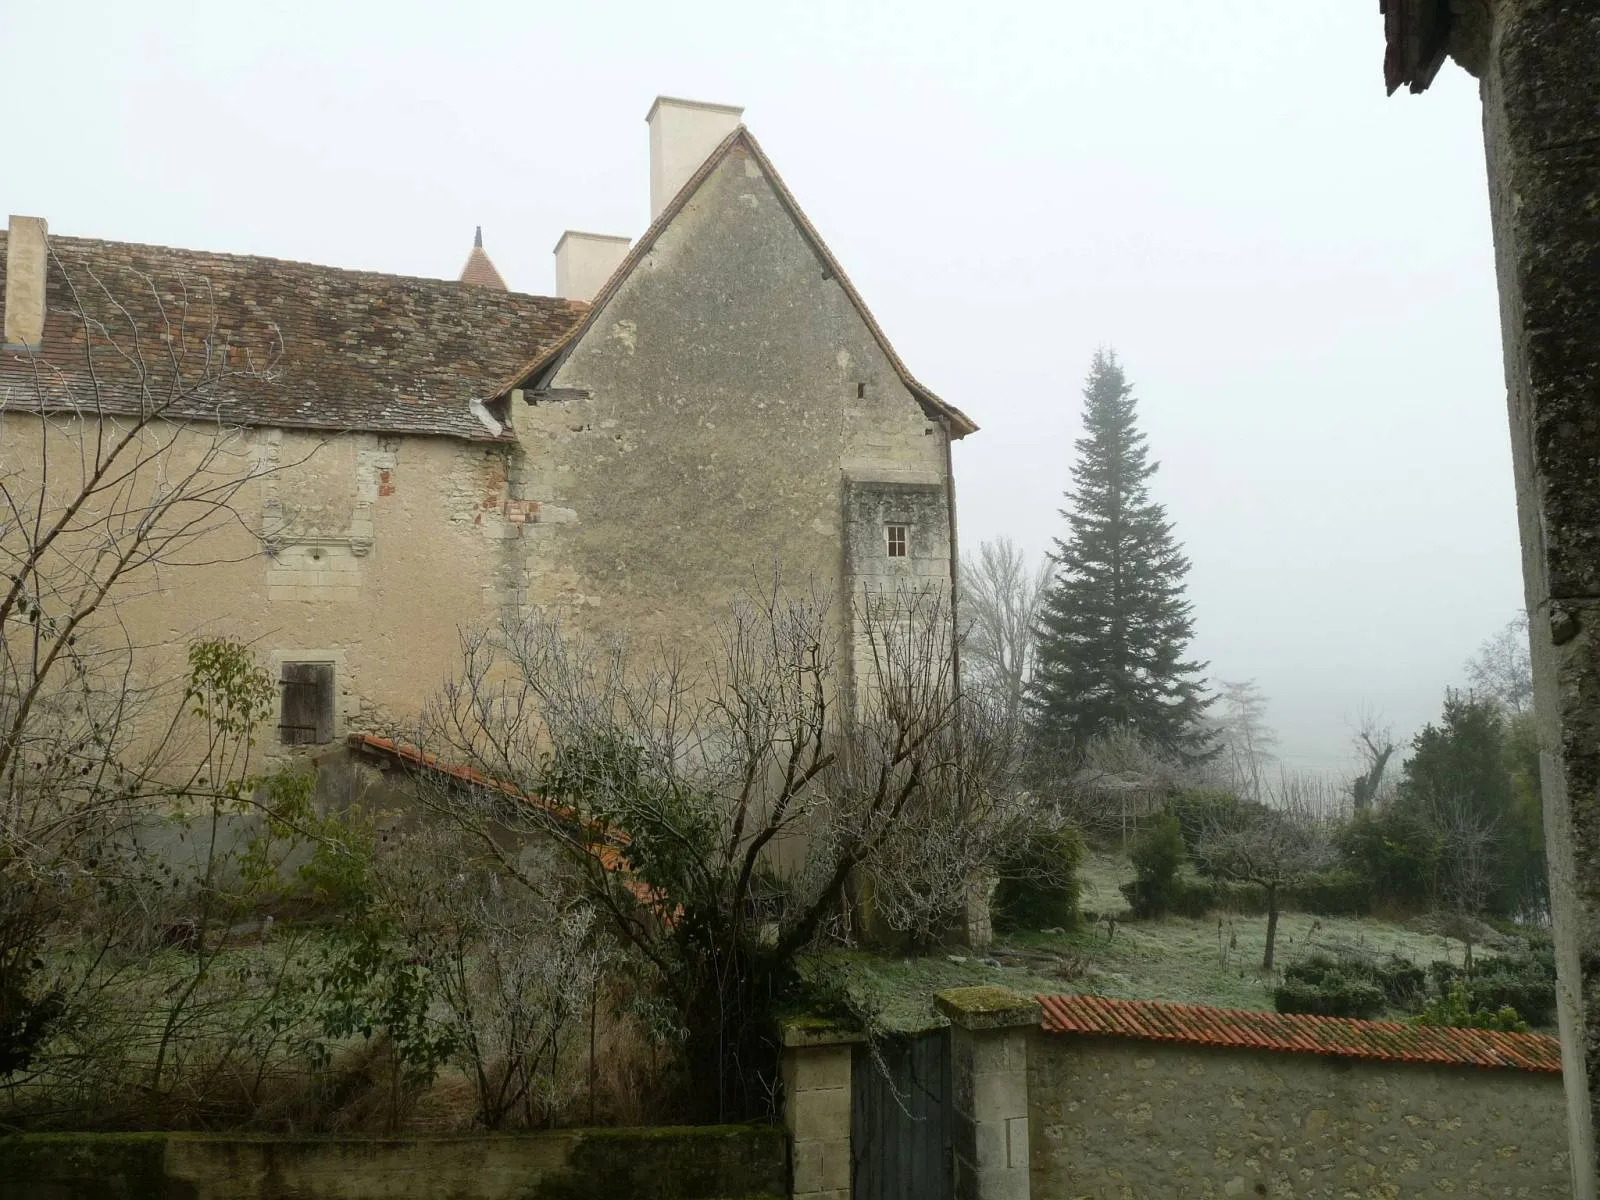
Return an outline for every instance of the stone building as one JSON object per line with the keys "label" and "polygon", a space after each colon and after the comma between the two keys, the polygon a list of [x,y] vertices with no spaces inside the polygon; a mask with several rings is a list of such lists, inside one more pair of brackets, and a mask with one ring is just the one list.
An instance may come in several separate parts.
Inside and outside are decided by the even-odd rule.
{"label": "stone building", "polygon": [[203,633],[247,639],[282,683],[281,741],[320,744],[415,710],[459,660],[458,629],[536,606],[560,609],[581,626],[679,642],[704,632],[737,593],[772,573],[831,598],[845,662],[853,661],[852,596],[904,585],[949,594],[956,550],[950,445],[976,426],[911,375],[733,107],[659,98],[649,111],[651,225],[637,240],[567,231],[555,246],[557,297],[510,292],[477,238],[459,281],[408,278],[268,259],[49,235],[43,219],[13,216],[0,245],[5,304],[0,373],[0,474],[25,475],[42,464],[69,481],[85,441],[160,401],[178,461],[210,454],[206,470],[236,469],[248,480],[232,499],[239,520],[211,529],[189,568],[154,573],[152,585],[120,600],[116,616],[140,644],[176,647]]}

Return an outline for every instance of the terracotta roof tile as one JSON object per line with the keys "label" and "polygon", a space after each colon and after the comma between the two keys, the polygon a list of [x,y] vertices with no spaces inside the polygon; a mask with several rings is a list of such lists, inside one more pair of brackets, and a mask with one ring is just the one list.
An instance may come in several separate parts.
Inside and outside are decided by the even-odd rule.
{"label": "terracotta roof tile", "polygon": [[[487,776],[475,768],[445,762],[436,755],[388,738],[364,733],[352,733],[347,736],[345,745],[354,750],[375,753],[403,763],[409,768],[422,768],[472,786],[498,792],[514,800],[537,807],[567,822],[575,818],[573,810],[520,790],[513,784]],[[622,877],[623,884],[640,904],[650,909],[669,925],[675,923],[681,913],[680,907],[667,903],[666,898],[641,880],[632,877],[623,853],[632,840],[625,831],[595,823],[587,823],[584,833],[593,839],[585,847],[605,871]]]}
{"label": "terracotta roof tile", "polygon": [[467,285],[489,287],[504,291],[508,290],[503,278],[495,267],[483,248],[481,226],[475,232],[474,245],[459,277],[460,282]]}
{"label": "terracotta roof tile", "polygon": [[[52,236],[43,353],[38,357],[0,351],[0,406],[31,407],[42,388],[49,406],[57,409],[93,403],[79,309],[126,347],[136,329],[149,368],[147,379],[159,394],[170,380],[169,349],[184,353],[186,379],[197,377],[204,362],[227,362],[227,377],[184,405],[181,415],[276,427],[435,435],[490,441],[497,436],[469,410],[470,401],[492,401],[506,375],[567,333],[587,309],[581,302],[512,293],[450,281],[345,270],[276,259]],[[110,412],[134,409],[140,402],[140,376],[105,338],[98,338],[93,360],[102,403]],[[0,290],[4,279],[6,233],[0,229]]]}
{"label": "terracotta roof tile", "polygon": [[1124,1000],[1082,995],[1038,996],[1043,1009],[1042,1027],[1046,1032],[1107,1035],[1198,1045],[1299,1052],[1376,1060],[1561,1072],[1560,1041],[1550,1036],[1466,1029],[1425,1027],[1389,1022],[1220,1009],[1157,1001]]}
{"label": "terracotta roof tile", "polygon": [[726,157],[737,152],[748,153],[760,167],[793,220],[844,291],[903,383],[931,415],[948,422],[953,436],[959,438],[977,430],[976,424],[959,409],[943,400],[913,376],[889,342],[870,310],[753,136],[742,124],[718,145],[641,236],[591,302],[588,315],[554,343],[541,351],[502,384],[500,395],[525,386],[530,379],[556,364],[564,350],[574,344],[653,246],[662,233],[703,182]]}

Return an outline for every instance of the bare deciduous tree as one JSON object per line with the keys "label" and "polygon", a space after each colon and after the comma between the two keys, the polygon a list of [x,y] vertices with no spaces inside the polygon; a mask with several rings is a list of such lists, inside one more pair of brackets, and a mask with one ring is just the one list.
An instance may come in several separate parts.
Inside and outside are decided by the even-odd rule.
{"label": "bare deciduous tree", "polygon": [[[172,582],[172,575],[256,544],[227,535],[241,527],[238,494],[260,470],[240,427],[226,419],[224,397],[271,372],[273,345],[263,341],[262,357],[228,353],[204,280],[158,281],[131,271],[112,281],[54,258],[50,354],[11,351],[0,373],[0,852],[9,879],[6,947],[0,948],[0,986],[7,1018],[28,1010],[35,947],[85,908],[78,900],[114,867],[107,839],[141,809],[193,789],[209,795],[224,781],[194,771],[172,759],[188,717],[180,648],[142,646],[122,619],[125,606]],[[162,315],[153,327],[141,327],[131,312],[152,307]],[[52,991],[66,996],[72,985],[58,978]],[[145,290],[138,304],[121,288]]]}
{"label": "bare deciduous tree", "polygon": [[[101,275],[50,250],[51,308],[42,348],[7,352],[0,366],[0,857],[7,880],[0,959],[0,1040],[18,1039],[0,1072],[19,1070],[45,1031],[36,1015],[50,1008],[68,1024],[110,951],[141,945],[171,890],[140,885],[159,869],[128,835],[135,825],[176,805],[230,803],[249,766],[245,718],[212,710],[192,689],[181,642],[142,643],[128,614],[195,570],[259,552],[259,530],[243,518],[241,492],[265,474],[294,464],[266,465],[231,413],[238,396],[270,379],[281,344],[275,328],[223,330],[204,277],[155,278],[125,266]],[[100,952],[54,956],[43,970],[36,948],[82,936]]]}
{"label": "bare deciduous tree", "polygon": [[581,903],[547,848],[533,848],[518,859],[526,879],[537,886],[507,887],[482,849],[456,831],[434,825],[390,838],[373,871],[379,899],[412,963],[426,970],[442,1001],[444,1040],[475,1090],[478,1123],[496,1130],[518,1115],[528,1128],[543,1123],[576,1089],[576,1082],[564,1068],[562,1046],[589,1017],[603,955],[594,938],[594,910]]}
{"label": "bare deciduous tree", "polygon": [[1059,820],[1102,838],[1119,837],[1123,845],[1148,817],[1159,810],[1171,794],[1193,780],[1193,771],[1133,732],[1127,728],[1094,739],[1077,754],[1053,755],[1045,748],[1035,747],[1030,768],[1030,781],[1035,793],[1050,807]]}
{"label": "bare deciduous tree", "polygon": [[1283,891],[1327,867],[1333,858],[1326,818],[1314,808],[1300,788],[1286,781],[1266,805],[1213,806],[1204,812],[1194,854],[1198,866],[1210,875],[1263,887],[1267,905],[1267,928],[1262,970],[1274,968],[1276,935]]}
{"label": "bare deciduous tree", "polygon": [[1364,714],[1354,740],[1355,746],[1362,756],[1363,766],[1351,782],[1350,791],[1353,808],[1356,813],[1367,812],[1374,808],[1382,795],[1386,767],[1397,747],[1392,730],[1372,714]]}
{"label": "bare deciduous tree", "polygon": [[1479,810],[1468,797],[1457,795],[1430,795],[1424,800],[1420,814],[1435,843],[1435,877],[1432,882],[1434,901],[1447,912],[1449,932],[1463,942],[1466,968],[1471,971],[1478,923],[1501,873],[1504,832],[1495,815]]}
{"label": "bare deciduous tree", "polygon": [[1482,643],[1478,652],[1465,666],[1471,693],[1494,699],[1508,718],[1532,710],[1533,689],[1527,613],[1522,611],[1493,636]]}
{"label": "bare deciduous tree", "polygon": [[962,652],[962,668],[971,687],[994,693],[1012,716],[1020,711],[1026,686],[1032,674],[1038,607],[1051,570],[1048,559],[1030,567],[1022,550],[1007,537],[981,543],[977,557],[964,559],[960,569],[961,613],[967,630]]}
{"label": "bare deciduous tree", "polygon": [[1276,735],[1266,722],[1268,700],[1254,680],[1218,681],[1217,711],[1212,719],[1220,752],[1211,761],[1212,768],[1222,772],[1227,789],[1244,798],[1259,801],[1263,798],[1265,772],[1275,760]]}
{"label": "bare deciduous tree", "polygon": [[1012,781],[1017,761],[1007,722],[962,722],[942,601],[924,593],[862,597],[856,616],[865,644],[855,656],[855,711],[845,711],[826,607],[772,588],[735,607],[704,661],[631,654],[623,644],[575,638],[539,615],[466,637],[464,670],[430,709],[420,735],[427,748],[501,782],[497,787],[455,792],[436,807],[492,852],[507,880],[538,887],[504,845],[506,831],[555,838],[614,937],[649,965],[681,1022],[698,1099],[715,1115],[750,1111],[770,1098],[772,1059],[768,1014],[773,1000],[794,986],[794,957],[829,928],[847,933],[866,918],[919,937],[938,927],[1000,856],[1026,836],[1035,811]]}

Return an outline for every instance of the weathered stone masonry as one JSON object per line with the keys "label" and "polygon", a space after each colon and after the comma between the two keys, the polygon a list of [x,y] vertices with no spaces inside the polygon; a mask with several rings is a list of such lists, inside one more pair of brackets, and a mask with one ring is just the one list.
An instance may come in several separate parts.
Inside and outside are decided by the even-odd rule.
{"label": "weathered stone masonry", "polygon": [[[325,737],[410,718],[459,663],[458,630],[540,610],[555,612],[570,627],[698,655],[734,601],[774,581],[829,605],[843,682],[860,666],[859,592],[928,594],[952,625],[955,523],[949,443],[976,427],[911,376],[763,153],[730,107],[660,99],[650,112],[655,222],[630,252],[627,239],[569,232],[556,247],[562,298],[511,294],[477,243],[461,281],[411,279],[266,259],[58,237],[45,267],[43,222],[15,217],[1,247],[12,345],[0,358],[0,423],[30,413],[95,411],[137,411],[146,380],[127,370],[86,378],[69,276],[88,270],[127,306],[87,315],[96,324],[184,345],[194,364],[265,368],[213,379],[171,417],[198,446],[219,427],[241,442],[237,466],[260,473],[240,497],[239,522],[203,549],[204,570],[165,573],[154,591],[119,610],[137,639],[180,665],[186,641],[221,634],[249,640],[272,670],[291,664],[283,686],[313,687],[317,720],[284,725]],[[330,670],[337,696],[324,702]],[[206,313],[184,308],[204,296]]]}
{"label": "weathered stone masonry", "polygon": [[782,1074],[784,1122],[789,1141],[791,1168],[791,1195],[797,1200],[849,1200],[852,1186],[851,1128],[852,1112],[852,1047],[863,1040],[862,1036],[828,1027],[799,1024],[783,1028]]}
{"label": "weathered stone masonry", "polygon": [[1272,1196],[1312,1197],[1461,1195],[1567,1197],[1568,1168],[1559,1077],[1518,1071],[1383,1063],[1294,1053],[1164,1045],[1117,1038],[1034,1033],[1027,1049],[1034,1145],[1032,1180],[1034,1200],[1078,1198]]}
{"label": "weathered stone masonry", "polygon": [[1555,1197],[1569,1194],[1557,1044],[1551,1038],[1213,1010],[1192,1006],[1071,996],[1032,998],[991,987],[956,989],[939,994],[935,1007],[951,1021],[953,1182],[957,1200],[1112,1200],[1244,1196],[1361,1198],[1448,1195]]}
{"label": "weathered stone masonry", "polygon": [[1424,91],[1447,54],[1479,79],[1502,321],[1503,348],[1534,674],[1547,852],[1555,931],[1574,1195],[1583,1200],[1597,1196],[1595,1110],[1600,1101],[1600,335],[1600,13],[1593,4],[1560,0],[1385,0],[1388,86]]}
{"label": "weathered stone masonry", "polygon": [[913,396],[835,272],[810,242],[757,156],[736,143],[727,149],[611,295],[599,297],[592,323],[551,372],[523,393],[532,411],[513,416],[527,451],[527,476],[541,498],[575,511],[578,519],[559,536],[530,550],[529,593],[536,604],[581,592],[596,622],[673,640],[704,633],[732,598],[770,579],[776,567],[791,587],[818,590],[833,606],[843,634],[852,583],[844,556],[859,566],[865,545],[881,543],[884,529],[847,529],[848,497],[864,487],[915,489],[937,494],[932,507],[919,500],[910,562],[948,586],[950,567],[946,427]]}

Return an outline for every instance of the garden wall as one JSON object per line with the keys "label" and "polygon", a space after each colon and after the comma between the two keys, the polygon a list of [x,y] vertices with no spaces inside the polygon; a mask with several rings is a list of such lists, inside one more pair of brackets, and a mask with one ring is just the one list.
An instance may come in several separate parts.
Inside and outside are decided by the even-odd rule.
{"label": "garden wall", "polygon": [[1161,1043],[1124,1038],[1034,1031],[1028,1040],[1032,1200],[1137,1196],[1420,1196],[1455,1192],[1496,1196],[1553,1197],[1571,1195],[1561,1075],[1557,1072],[1377,1061],[1320,1054]]}
{"label": "garden wall", "polygon": [[173,1134],[43,1134],[0,1137],[0,1196],[61,1200],[404,1200],[595,1200],[628,1197],[640,1200],[775,1200],[788,1194],[785,1134],[778,1128],[734,1126],[562,1131],[543,1134],[465,1137],[295,1138]]}

